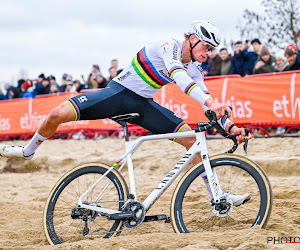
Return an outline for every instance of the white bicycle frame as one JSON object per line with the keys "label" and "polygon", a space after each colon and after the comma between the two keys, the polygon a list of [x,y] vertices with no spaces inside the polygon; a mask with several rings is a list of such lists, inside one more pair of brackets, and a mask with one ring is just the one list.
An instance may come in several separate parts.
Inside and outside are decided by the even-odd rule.
{"label": "white bicycle frame", "polygon": [[[137,201],[138,195],[137,197],[136,189],[132,157],[133,154],[144,141],[190,137],[196,137],[196,141],[192,146],[157,186],[145,200],[142,204],[147,212],[156,201],[172,183],[176,178],[188,165],[199,152],[201,155],[202,159],[214,200],[216,203],[220,202],[220,197],[223,193],[219,184],[217,176],[214,169],[212,169],[209,161],[209,157],[207,149],[206,140],[204,132],[188,131],[190,132],[170,133],[158,135],[150,135],[141,137],[132,141],[125,141],[126,149],[126,153],[122,156],[120,160],[109,169],[90,187],[82,194],[78,201],[78,206],[103,213],[108,214],[121,213],[121,211],[108,209],[91,205],[84,204],[82,201],[85,196],[110,172],[126,157],[126,159],[120,168],[119,172],[127,162],[130,186],[130,193],[134,195],[134,200]],[[111,182],[108,182],[102,191],[95,200],[96,203]]]}

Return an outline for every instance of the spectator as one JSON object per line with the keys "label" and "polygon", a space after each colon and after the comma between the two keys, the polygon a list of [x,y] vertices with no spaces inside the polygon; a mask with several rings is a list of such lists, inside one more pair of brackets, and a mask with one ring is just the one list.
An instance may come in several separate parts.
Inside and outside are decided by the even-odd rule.
{"label": "spectator", "polygon": [[110,75],[108,79],[108,81],[110,81],[115,77],[117,76],[117,72],[116,68],[112,67],[110,67],[109,70],[109,75]]}
{"label": "spectator", "polygon": [[254,67],[253,72],[254,74],[269,73],[274,72],[276,71],[275,67],[276,63],[276,61],[274,57],[270,55],[270,53],[267,47],[265,46],[261,47],[260,56],[257,60]]}
{"label": "spectator", "polygon": [[248,51],[247,40],[246,43],[244,45],[243,49],[242,47],[243,52],[242,54],[244,59],[245,65],[246,74],[248,75],[253,74],[253,70],[255,63],[257,60],[259,56],[259,53],[261,48],[261,44],[260,40],[256,38],[251,41],[251,46],[252,44],[253,51]]}
{"label": "spectator", "polygon": [[219,53],[221,60],[222,58],[221,69],[221,75],[228,75],[230,74],[231,66],[231,55],[229,54],[227,49],[226,48],[222,48]]}
{"label": "spectator", "polygon": [[0,90],[0,100],[5,100],[6,98],[6,97],[3,93],[1,89]]}
{"label": "spectator", "polygon": [[285,70],[285,69],[289,64],[286,59],[284,55],[284,53],[281,49],[276,55],[276,64],[275,68],[277,72],[281,72]]}
{"label": "spectator", "polygon": [[66,86],[67,76],[69,76],[65,73],[64,73],[61,80],[61,86],[59,88],[60,93],[61,92],[65,92]]}
{"label": "spectator", "polygon": [[206,76],[208,75],[210,71],[209,62],[210,58],[208,57],[206,57],[205,61],[201,63],[201,67],[203,71],[203,75]]}
{"label": "spectator", "polygon": [[289,65],[283,70],[286,71],[299,70],[300,68],[300,57],[299,52],[299,50],[297,54],[296,54],[293,49],[287,49],[285,52],[285,56]]}
{"label": "spectator", "polygon": [[22,84],[26,81],[23,79],[19,79],[18,82],[18,87],[21,91],[21,88]]}
{"label": "spectator", "polygon": [[44,74],[43,73],[39,75],[36,81],[34,89],[34,96],[44,94],[44,88],[42,83],[45,78]]}
{"label": "spectator", "polygon": [[56,84],[51,84],[50,82],[50,89],[49,94],[59,93],[60,91],[60,90]]}
{"label": "spectator", "polygon": [[21,97],[21,91],[18,87],[10,86],[7,91],[7,99],[13,99]]}
{"label": "spectator", "polygon": [[81,82],[79,80],[75,80],[73,83],[74,92],[76,93],[80,93],[81,90],[86,88],[85,87],[82,83],[81,85]]}
{"label": "spectator", "polygon": [[286,48],[286,50],[290,49],[294,51],[294,53],[297,53],[297,49],[293,44],[289,44]]}
{"label": "spectator", "polygon": [[68,93],[72,93],[73,82],[71,80],[67,80],[66,83],[66,87],[65,92]]}
{"label": "spectator", "polygon": [[217,54],[216,50],[213,50],[210,56],[209,64],[210,70],[208,74],[209,76],[220,75],[221,73],[221,67],[222,61],[221,57]]}
{"label": "spectator", "polygon": [[[286,50],[285,53],[285,57],[286,57],[289,64],[285,69],[285,71],[295,70],[299,70],[300,68],[300,30],[296,33],[297,45],[297,49],[296,47],[292,45],[288,45]],[[298,47],[298,52],[297,50]]]}
{"label": "spectator", "polygon": [[231,60],[231,74],[240,74],[241,76],[245,76],[246,72],[245,68],[245,64],[243,55],[241,51],[242,49],[242,43],[241,41],[237,41],[234,45],[234,55]]}
{"label": "spectator", "polygon": [[108,81],[105,79],[101,73],[97,73],[96,78],[96,80],[98,88],[104,88],[108,85]]}
{"label": "spectator", "polygon": [[52,75],[51,74],[48,78],[51,86],[52,85],[54,84],[59,88],[60,87],[58,83],[56,82],[56,78]]}
{"label": "spectator", "polygon": [[43,82],[42,80],[43,89],[41,90],[41,94],[49,94],[50,92],[50,83],[48,78],[44,78]]}
{"label": "spectator", "polygon": [[93,65],[92,68],[91,73],[90,73],[88,78],[87,83],[89,89],[94,89],[98,88],[98,85],[95,79],[96,78],[96,74],[99,73],[100,73],[100,69],[98,65]]}
{"label": "spectator", "polygon": [[123,71],[123,69],[119,69],[118,60],[117,59],[113,59],[111,62],[111,67],[114,67],[117,71],[117,75]]}
{"label": "spectator", "polygon": [[49,78],[50,89],[49,90],[49,94],[57,93],[60,92],[60,87],[58,83],[56,82],[56,78],[54,76],[50,75]]}
{"label": "spectator", "polygon": [[21,85],[22,97],[23,98],[33,98],[34,96],[33,92],[30,90],[31,86],[29,82],[25,82]]}
{"label": "spectator", "polygon": [[8,99],[9,92],[9,88],[12,86],[8,83],[5,83],[4,86],[5,92],[6,90],[5,99]]}

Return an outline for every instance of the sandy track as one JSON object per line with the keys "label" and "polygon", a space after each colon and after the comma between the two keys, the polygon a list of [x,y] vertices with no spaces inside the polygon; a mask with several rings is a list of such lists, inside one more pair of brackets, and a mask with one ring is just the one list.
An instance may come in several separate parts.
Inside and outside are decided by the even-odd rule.
{"label": "sandy track", "polygon": [[[53,247],[48,245],[43,231],[42,218],[44,204],[51,189],[62,174],[74,167],[86,162],[95,162],[99,161],[113,164],[124,152],[123,140],[114,139],[106,139],[99,141],[84,140],[80,141],[64,141],[58,140],[45,142],[38,151],[33,161],[25,161],[0,158],[0,185],[1,189],[0,210],[0,248],[39,249],[88,249],[92,248],[101,249],[233,249],[285,248],[298,248],[300,244],[278,245],[267,244],[267,237],[289,237],[300,236],[300,142],[299,138],[268,138],[266,139],[255,139],[250,142],[248,157],[260,164],[269,176],[273,191],[274,199],[272,215],[266,229],[262,230],[256,228],[239,231],[193,233],[189,234],[174,234],[171,225],[163,222],[144,223],[137,229],[122,233],[119,237],[108,239],[97,238]],[[183,147],[169,141],[146,142],[135,154],[135,170],[139,200],[143,200],[152,190],[177,161],[185,151]],[[149,214],[169,214],[170,200],[176,181],[150,210]],[[225,151],[231,146],[231,142],[227,140],[208,140],[209,151],[211,155]],[[236,153],[244,155],[241,146]],[[21,145],[26,142],[16,142]]]}

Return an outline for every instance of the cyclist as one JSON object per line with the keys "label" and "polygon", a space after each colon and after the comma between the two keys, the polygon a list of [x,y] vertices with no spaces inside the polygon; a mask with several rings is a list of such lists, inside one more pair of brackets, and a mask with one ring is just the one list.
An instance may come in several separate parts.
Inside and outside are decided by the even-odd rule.
{"label": "cyclist", "polygon": [[[187,94],[199,102],[205,110],[209,109],[215,112],[221,126],[230,133],[236,135],[239,143],[251,138],[250,134],[246,137],[244,128],[238,128],[229,119],[225,121],[221,119],[225,114],[225,109],[231,116],[231,110],[226,104],[214,102],[204,83],[204,78],[201,67],[201,62],[205,61],[210,54],[219,44],[221,39],[220,32],[215,26],[205,20],[197,20],[192,23],[185,35],[185,41],[178,41],[174,39],[149,44],[140,50],[134,57],[130,65],[112,80],[106,88],[92,92],[84,93],[74,97],[54,108],[40,126],[26,147],[4,145],[0,146],[0,155],[7,157],[20,157],[24,159],[32,159],[38,146],[55,132],[59,124],[70,121],[102,119],[129,113],[138,113],[139,117],[130,123],[139,125],[156,134],[190,131],[191,129],[182,119],[169,110],[161,106],[152,99],[157,90],[169,83],[174,82]],[[179,138],[174,140],[189,149],[195,143],[195,138]],[[250,195],[231,195],[235,205],[239,205]],[[202,160],[200,155],[193,159],[194,164]],[[207,180],[206,185],[211,195],[211,193]],[[205,181],[205,172],[202,177]]]}

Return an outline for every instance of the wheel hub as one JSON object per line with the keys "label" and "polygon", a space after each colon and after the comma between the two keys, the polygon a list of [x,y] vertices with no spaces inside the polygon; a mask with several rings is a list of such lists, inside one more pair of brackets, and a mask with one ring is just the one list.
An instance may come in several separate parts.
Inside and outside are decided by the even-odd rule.
{"label": "wheel hub", "polygon": [[224,217],[228,216],[231,212],[233,208],[233,202],[232,200],[225,197],[222,197],[219,203],[215,203],[212,199],[210,206],[211,205],[212,208],[214,213],[217,217]]}

